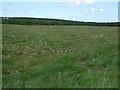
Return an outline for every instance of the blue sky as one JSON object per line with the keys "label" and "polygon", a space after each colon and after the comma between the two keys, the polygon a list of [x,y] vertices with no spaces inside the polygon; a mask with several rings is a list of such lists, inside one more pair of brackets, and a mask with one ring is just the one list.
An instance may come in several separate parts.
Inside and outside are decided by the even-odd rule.
{"label": "blue sky", "polygon": [[82,3],[78,2],[74,3],[70,2],[69,3],[61,2],[2,2],[2,12],[1,16],[5,16],[20,17],[31,17],[48,18],[55,18],[71,20],[79,21],[83,21],[102,22],[117,22],[118,20],[118,3],[116,2],[97,2],[89,4]]}

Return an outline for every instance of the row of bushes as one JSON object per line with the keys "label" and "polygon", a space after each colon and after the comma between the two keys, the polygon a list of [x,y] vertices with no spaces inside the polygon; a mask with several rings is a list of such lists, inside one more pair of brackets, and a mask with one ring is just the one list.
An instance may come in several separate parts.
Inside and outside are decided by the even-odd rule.
{"label": "row of bushes", "polygon": [[11,24],[26,25],[75,25],[90,26],[119,26],[119,23],[118,22],[110,23],[101,23],[91,22],[87,22],[73,21],[67,20],[53,19],[39,18],[34,18],[20,17],[2,17],[2,24]]}

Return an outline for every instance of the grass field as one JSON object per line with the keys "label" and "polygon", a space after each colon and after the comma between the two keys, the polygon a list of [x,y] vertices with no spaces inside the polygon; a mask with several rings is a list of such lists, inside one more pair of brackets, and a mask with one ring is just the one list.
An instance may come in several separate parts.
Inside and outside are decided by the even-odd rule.
{"label": "grass field", "polygon": [[38,26],[16,25],[3,25],[2,40],[3,40],[2,44],[3,46],[2,55],[3,61],[2,59],[3,67],[3,83],[2,87],[5,88],[117,88],[118,86],[118,28],[116,27],[108,27],[86,26]]}

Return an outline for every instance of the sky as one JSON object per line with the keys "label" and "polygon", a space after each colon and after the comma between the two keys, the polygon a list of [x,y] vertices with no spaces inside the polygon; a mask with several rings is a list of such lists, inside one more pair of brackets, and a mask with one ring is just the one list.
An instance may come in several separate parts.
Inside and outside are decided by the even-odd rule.
{"label": "sky", "polygon": [[117,22],[118,20],[118,2],[94,2],[94,0],[90,2],[81,2],[78,0],[75,2],[1,2],[2,8],[2,12],[0,14],[1,16],[12,17],[30,17],[45,18],[49,18],[62,19],[78,21],[93,22]]}

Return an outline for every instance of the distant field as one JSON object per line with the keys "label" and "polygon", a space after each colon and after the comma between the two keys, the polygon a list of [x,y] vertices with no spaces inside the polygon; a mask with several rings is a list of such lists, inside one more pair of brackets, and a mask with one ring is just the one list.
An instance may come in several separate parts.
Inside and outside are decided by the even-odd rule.
{"label": "distant field", "polygon": [[116,27],[108,27],[86,26],[37,26],[17,25],[3,25],[2,40],[3,38],[2,46],[3,44],[3,49],[2,53],[3,53],[2,59],[3,67],[3,88],[117,88],[118,86],[118,28]]}

